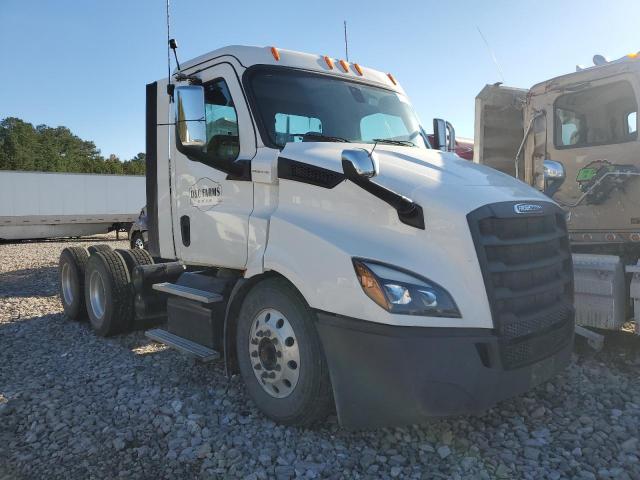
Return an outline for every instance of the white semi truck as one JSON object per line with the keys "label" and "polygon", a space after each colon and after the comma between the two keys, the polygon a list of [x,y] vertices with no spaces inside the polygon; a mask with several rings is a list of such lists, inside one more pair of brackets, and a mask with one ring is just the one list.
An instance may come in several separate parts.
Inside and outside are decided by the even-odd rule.
{"label": "white semi truck", "polygon": [[[480,411],[549,379],[570,362],[574,331],[572,270],[564,214],[549,198],[514,178],[431,147],[403,89],[392,75],[324,56],[270,48],[232,46],[208,53],[182,65],[170,79],[147,84],[147,202],[149,251],[65,248],[60,261],[60,295],[68,318],[88,318],[99,335],[112,335],[134,327],[138,318],[166,318],[166,327],[149,330],[146,335],[205,361],[223,357],[228,373],[240,372],[251,398],[265,414],[281,423],[304,425],[323,419],[334,407],[343,426],[358,427],[415,423],[427,417]],[[444,122],[436,122],[436,146],[450,151],[456,138]]]}
{"label": "white semi truck", "polygon": [[145,201],[145,177],[138,176],[13,171],[0,171],[0,240],[13,240],[67,237],[76,237],[104,233],[129,226],[136,220],[138,212]]}

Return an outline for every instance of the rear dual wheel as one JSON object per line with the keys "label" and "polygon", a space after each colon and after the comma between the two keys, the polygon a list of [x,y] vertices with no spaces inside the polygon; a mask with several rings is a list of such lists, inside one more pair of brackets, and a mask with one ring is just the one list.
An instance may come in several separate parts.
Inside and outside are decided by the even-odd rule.
{"label": "rear dual wheel", "polygon": [[67,247],[61,253],[59,261],[59,294],[63,307],[64,312],[66,317],[73,320],[81,320],[86,318],[86,314],[84,292],[84,285],[85,271],[89,256],[86,249],[82,247]]}
{"label": "rear dual wheel", "polygon": [[86,269],[85,288],[85,297],[88,316],[93,329],[99,336],[109,336],[128,331],[132,326],[134,318],[133,299],[133,291],[129,272],[125,261],[121,255],[114,251],[95,251],[89,258]]}
{"label": "rear dual wheel", "polygon": [[95,252],[108,252],[112,251],[112,249],[109,245],[105,244],[97,244],[87,247],[87,251],[91,254]]}
{"label": "rear dual wheel", "polygon": [[134,318],[133,299],[133,289],[131,283],[131,274],[135,266],[153,264],[153,258],[144,250],[128,250],[120,249],[113,251],[108,245],[100,244],[91,246],[86,249],[82,247],[67,247],[61,253],[59,264],[59,294],[66,317],[75,320],[82,320],[88,317],[94,330],[101,336],[108,336],[127,331],[132,327]]}
{"label": "rear dual wheel", "polygon": [[114,251],[121,255],[127,266],[128,271],[131,277],[133,276],[133,271],[137,266],[144,265],[149,265],[154,263],[154,261],[150,254],[146,250],[135,248],[130,249],[117,249]]}

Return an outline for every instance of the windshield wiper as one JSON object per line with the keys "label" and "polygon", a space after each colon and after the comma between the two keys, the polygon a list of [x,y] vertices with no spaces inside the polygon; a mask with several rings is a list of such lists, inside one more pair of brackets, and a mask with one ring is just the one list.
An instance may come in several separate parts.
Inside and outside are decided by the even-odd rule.
{"label": "windshield wiper", "polygon": [[330,136],[326,135],[316,132],[308,132],[304,134],[301,134],[303,143],[305,141],[335,142],[348,143],[351,142],[345,138],[334,136]]}
{"label": "windshield wiper", "polygon": [[372,140],[377,143],[381,143],[393,145],[406,146],[417,146],[412,142],[408,140],[385,139],[383,138],[376,138]]}

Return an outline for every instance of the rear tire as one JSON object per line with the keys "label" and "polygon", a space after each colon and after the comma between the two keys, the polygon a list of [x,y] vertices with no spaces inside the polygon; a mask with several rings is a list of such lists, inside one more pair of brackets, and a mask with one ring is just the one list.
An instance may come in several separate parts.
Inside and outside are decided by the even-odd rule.
{"label": "rear tire", "polygon": [[314,315],[297,291],[284,278],[266,279],[254,287],[247,295],[243,302],[238,319],[236,345],[239,368],[248,391],[258,408],[266,415],[278,423],[301,426],[310,425],[327,417],[333,405],[331,385],[327,365],[319,337],[314,324]]}
{"label": "rear tire", "polygon": [[133,278],[133,271],[135,267],[142,265],[149,265],[154,263],[154,261],[150,254],[145,250],[136,248],[134,249],[117,249],[114,251],[121,255],[125,262],[127,266],[130,277]]}
{"label": "rear tire", "polygon": [[90,322],[95,332],[101,336],[110,336],[128,331],[132,325],[134,317],[134,296],[129,274],[126,263],[120,254],[110,250],[92,253],[89,258],[86,269],[85,292],[85,301]]}
{"label": "rear tire", "polygon": [[109,245],[103,244],[97,244],[87,247],[87,251],[91,254],[95,252],[108,252],[112,251],[111,247]]}
{"label": "rear tire", "polygon": [[89,256],[86,250],[82,247],[67,247],[61,253],[59,263],[59,292],[60,297],[66,317],[73,320],[81,320],[86,319],[86,313],[84,293],[84,283],[86,266]]}

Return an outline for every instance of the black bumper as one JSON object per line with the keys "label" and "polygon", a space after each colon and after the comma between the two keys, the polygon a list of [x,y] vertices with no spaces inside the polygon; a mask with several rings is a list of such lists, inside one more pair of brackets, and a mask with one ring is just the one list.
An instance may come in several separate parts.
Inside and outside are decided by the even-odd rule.
{"label": "black bumper", "polygon": [[318,312],[318,328],[328,363],[340,423],[346,428],[363,428],[412,424],[424,421],[427,417],[477,413],[484,411],[500,401],[525,392],[552,377],[569,364],[573,343],[573,333],[549,356],[532,364],[513,369],[502,368],[499,339],[490,329],[402,327],[391,326]]}

